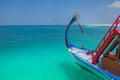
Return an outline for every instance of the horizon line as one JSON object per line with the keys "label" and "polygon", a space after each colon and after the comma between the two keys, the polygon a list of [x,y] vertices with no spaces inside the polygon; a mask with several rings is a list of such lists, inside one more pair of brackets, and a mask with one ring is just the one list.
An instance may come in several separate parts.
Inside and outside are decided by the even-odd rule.
{"label": "horizon line", "polygon": [[[43,26],[48,25],[66,25],[68,24],[0,24],[0,26],[13,26],[18,25],[19,26],[24,25],[22,26],[26,25],[25,26],[29,25],[33,26],[31,25],[37,25],[35,26],[40,25],[42,26],[43,25]],[[112,24],[82,24],[80,25],[91,26],[112,26]],[[117,25],[120,26],[120,24]],[[76,25],[78,24],[73,24]]]}

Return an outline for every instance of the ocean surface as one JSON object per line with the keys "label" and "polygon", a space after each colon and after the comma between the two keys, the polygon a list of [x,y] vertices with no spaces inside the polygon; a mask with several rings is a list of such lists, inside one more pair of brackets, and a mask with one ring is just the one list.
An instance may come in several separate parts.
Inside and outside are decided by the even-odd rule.
{"label": "ocean surface", "polygon": [[[64,35],[66,27],[65,25],[5,25],[1,25],[0,28],[0,80],[103,80],[102,78],[83,68],[75,64],[70,56],[65,44],[64,39]],[[71,42],[80,47],[83,45],[88,48],[94,50],[98,44],[109,27],[94,26],[84,26],[85,25],[82,26],[85,32],[85,34],[82,33],[77,26],[72,26],[70,31],[69,34],[69,38]]]}

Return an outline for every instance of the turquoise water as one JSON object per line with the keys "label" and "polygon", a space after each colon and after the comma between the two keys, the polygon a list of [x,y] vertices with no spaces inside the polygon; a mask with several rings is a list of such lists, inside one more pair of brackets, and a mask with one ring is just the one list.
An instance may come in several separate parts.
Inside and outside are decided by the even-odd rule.
{"label": "turquoise water", "polygon": [[[9,26],[5,25],[7,26],[0,26],[0,80],[103,80],[103,79],[92,73],[75,64],[71,58],[66,48],[64,40],[64,34],[66,26],[57,25],[57,26],[53,25],[39,26],[32,25],[20,26],[21,25],[15,26]],[[84,36],[81,32],[80,32],[78,27],[74,26],[72,26],[70,32],[70,36],[69,37],[73,43],[81,47],[81,44],[84,44],[86,48],[87,47],[94,50],[97,45],[101,39],[108,27],[99,27],[83,26],[83,28],[86,33]]]}

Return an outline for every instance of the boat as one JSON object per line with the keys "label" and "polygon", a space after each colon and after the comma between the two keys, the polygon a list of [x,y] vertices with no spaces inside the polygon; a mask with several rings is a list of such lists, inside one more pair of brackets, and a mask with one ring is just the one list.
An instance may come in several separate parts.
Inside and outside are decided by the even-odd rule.
{"label": "boat", "polygon": [[[80,66],[86,69],[87,70],[88,70],[95,74],[100,76],[101,77],[105,79],[105,77],[106,77],[111,80],[120,80],[120,29],[119,31],[118,26],[120,22],[120,14],[117,18],[106,33],[98,45],[95,50],[89,50],[91,49],[84,47],[82,44],[82,47],[79,47],[70,42],[69,37],[68,38],[69,33],[68,33],[72,24],[77,23],[79,27],[83,34],[83,36],[85,32],[84,31],[82,27],[79,23],[78,20],[80,17],[78,13],[76,13],[73,17],[69,24],[68,25],[65,32],[65,40],[66,46],[70,54],[70,55],[75,63]],[[113,53],[113,49],[114,50],[116,49],[115,53]]]}

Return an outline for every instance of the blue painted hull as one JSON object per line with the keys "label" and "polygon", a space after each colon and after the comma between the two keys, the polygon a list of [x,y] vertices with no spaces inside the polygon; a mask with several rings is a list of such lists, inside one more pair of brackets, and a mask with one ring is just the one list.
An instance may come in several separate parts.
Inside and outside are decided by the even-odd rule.
{"label": "blue painted hull", "polygon": [[79,56],[74,53],[69,52],[71,53],[70,54],[74,61],[76,63],[80,66],[81,66],[92,72],[106,80],[110,80],[111,79],[116,80],[120,80],[120,77],[113,74],[109,72],[108,72],[101,68],[97,66],[95,66],[92,64],[91,64]]}

